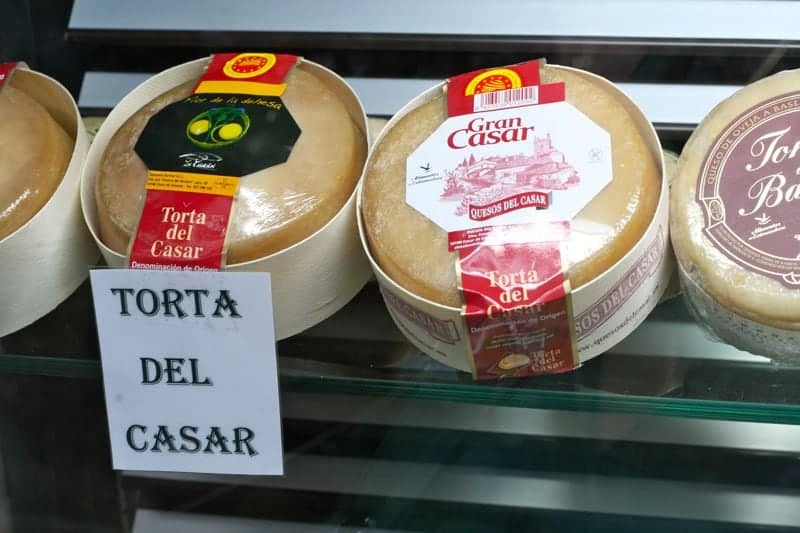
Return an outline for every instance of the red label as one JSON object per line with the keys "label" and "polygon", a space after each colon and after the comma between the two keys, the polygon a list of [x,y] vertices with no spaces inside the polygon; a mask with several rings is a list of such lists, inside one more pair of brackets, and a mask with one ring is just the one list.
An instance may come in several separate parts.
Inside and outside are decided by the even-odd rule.
{"label": "red label", "polygon": [[563,83],[540,85],[539,69],[543,62],[539,60],[534,60],[504,67],[478,70],[456,76],[449,79],[447,85],[448,117],[485,111],[563,101],[565,97],[565,88]]}
{"label": "red label", "polygon": [[[150,168],[144,205],[135,236],[132,240],[128,257],[129,268],[140,269],[220,270],[225,266],[227,232],[233,203],[238,191],[238,176],[215,174],[215,166],[223,159],[214,152],[216,146],[224,146],[238,140],[234,138],[229,141],[199,146],[198,153],[175,154],[184,167],[162,168]],[[215,54],[195,88],[194,93],[219,93],[266,96],[280,96],[284,88],[283,82],[289,71],[298,61],[298,56],[263,53]],[[191,122],[173,133],[186,136],[191,131]],[[232,122],[241,138],[248,131],[239,122]],[[193,165],[199,165],[202,170],[192,171]],[[211,119],[203,119],[206,130]]]}
{"label": "red label", "polygon": [[761,103],[735,118],[718,137],[706,156],[698,181],[696,199],[704,214],[704,233],[723,254],[746,269],[770,277],[790,288],[800,288],[800,216],[796,202],[800,197],[800,108],[800,92],[792,92]]}
{"label": "red label", "polygon": [[[579,366],[566,266],[562,262],[562,245],[569,240],[569,222],[548,222],[527,224],[480,227],[448,232],[448,248],[459,253],[458,267],[464,304],[463,315],[468,334],[475,379],[518,377],[569,371]],[[459,207],[471,221],[484,222],[524,208],[547,209],[552,203],[551,193],[543,190],[512,191],[541,181],[551,189],[564,189],[579,182],[574,170],[553,147],[549,133],[544,139],[533,138],[534,152],[533,156],[509,155],[478,159],[472,155],[450,174],[454,192],[467,191],[474,181],[483,185],[466,196]],[[540,85],[540,71],[543,61],[531,61],[511,66],[475,71],[448,79],[448,116],[473,114],[563,101],[566,96],[564,83]],[[533,130],[514,117],[507,117],[487,123],[478,115],[464,128],[456,130],[448,137],[448,146],[452,149],[526,140]],[[496,174],[512,194],[500,187],[487,185]],[[458,186],[457,176],[463,175],[468,185]]]}
{"label": "red label", "polygon": [[468,209],[469,219],[477,221],[484,221],[506,213],[520,209],[532,207],[538,209],[546,209],[550,204],[550,192],[532,191],[530,192],[525,192],[514,195],[482,205],[478,204],[469,204]]}
{"label": "red label", "polygon": [[[564,271],[561,247],[568,234],[568,222],[491,228],[481,232],[471,230],[474,245],[458,247],[465,320],[474,364],[474,376],[478,379],[505,377],[519,377],[572,370],[578,366],[568,284]],[[531,242],[538,234],[539,242],[516,243],[524,233]],[[455,232],[450,239],[464,241],[466,232]]]}
{"label": "red label", "polygon": [[284,90],[283,82],[288,73],[298,60],[298,56],[283,54],[259,53],[228,53],[226,54],[214,54],[205,72],[194,89],[194,93],[225,92],[236,92],[241,94],[280,95]]}
{"label": "red label", "polygon": [[182,270],[220,270],[223,265],[224,246],[233,198],[220,195],[159,190],[148,190],[142,215],[130,252],[129,267],[133,269],[158,269],[166,266]]}
{"label": "red label", "polygon": [[3,63],[0,63],[0,87],[1,89],[4,83],[10,76],[12,72],[16,67],[18,63],[16,62],[7,62]]}

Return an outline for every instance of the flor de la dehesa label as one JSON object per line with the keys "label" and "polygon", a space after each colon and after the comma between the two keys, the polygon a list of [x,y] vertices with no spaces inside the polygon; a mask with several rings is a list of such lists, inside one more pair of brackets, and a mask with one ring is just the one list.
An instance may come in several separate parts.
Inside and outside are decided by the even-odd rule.
{"label": "flor de la dehesa label", "polygon": [[231,474],[279,475],[283,473],[282,446],[271,289],[268,273],[242,273],[97,269],[90,272],[101,354],[114,469]]}

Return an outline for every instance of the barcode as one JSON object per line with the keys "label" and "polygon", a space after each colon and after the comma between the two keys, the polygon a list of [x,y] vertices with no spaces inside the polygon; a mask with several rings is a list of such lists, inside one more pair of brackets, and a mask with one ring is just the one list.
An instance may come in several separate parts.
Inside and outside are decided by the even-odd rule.
{"label": "barcode", "polygon": [[538,86],[523,87],[491,92],[475,94],[473,102],[474,112],[493,110],[509,107],[513,107],[525,105],[532,105],[538,103]]}

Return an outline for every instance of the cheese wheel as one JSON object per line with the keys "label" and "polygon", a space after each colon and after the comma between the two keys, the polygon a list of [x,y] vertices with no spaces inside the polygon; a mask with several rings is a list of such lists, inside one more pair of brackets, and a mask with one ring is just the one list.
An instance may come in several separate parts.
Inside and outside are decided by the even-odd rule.
{"label": "cheese wheel", "polygon": [[669,150],[662,150],[664,161],[664,169],[665,175],[667,179],[667,183],[671,186],[674,178],[677,172],[677,168],[679,156],[673,152]]}
{"label": "cheese wheel", "polygon": [[87,133],[92,140],[95,137],[106,117],[83,117],[83,123]]}
{"label": "cheese wheel", "polygon": [[[328,87],[301,63],[292,69],[285,80],[287,87],[281,98],[302,132],[286,162],[242,177],[237,199],[228,233],[228,264],[237,264],[265,257],[299,242],[319,230],[340,210],[352,193],[359,178],[366,154],[366,136],[353,121],[344,104]],[[134,147],[149,118],[168,105],[189,95],[194,83],[185,83],[156,98],[134,114],[114,135],[104,153],[98,172],[95,191],[101,240],[113,250],[124,255],[136,227],[143,204],[148,168],[134,151]]]}
{"label": "cheese wheel", "polygon": [[[765,104],[777,119],[779,113],[773,110],[781,104],[769,102],[798,92],[800,85],[800,70],[779,73],[746,86],[716,106],[694,131],[681,153],[676,178],[671,190],[671,217],[670,228],[673,246],[685,279],[684,290],[691,295],[702,291],[695,301],[708,300],[697,313],[703,321],[717,312],[709,307],[717,307],[760,324],[783,330],[800,331],[800,286],[792,288],[774,277],[743,264],[743,258],[736,259],[708,237],[706,215],[698,197],[698,188],[712,178],[704,167],[710,153],[719,147],[718,140],[734,125]],[[738,149],[749,158],[736,164],[732,147],[728,165],[720,172],[721,188],[746,180],[746,185],[757,185],[758,178],[781,172],[787,180],[787,186],[795,182],[798,161],[781,157],[780,165],[771,160],[760,167],[758,138],[764,134],[771,135],[785,127],[763,117],[758,126],[744,125],[735,135],[742,138]],[[798,208],[790,202],[769,203],[758,210],[743,216],[731,205],[724,206],[729,224],[747,226],[741,239],[759,248],[764,241],[751,238],[760,227],[772,226],[776,238],[783,239],[790,255],[795,254],[799,228],[794,223],[798,218],[790,213]],[[771,137],[761,148],[768,150],[773,141],[792,146],[798,139],[796,130],[800,130],[800,113],[785,115],[787,120],[794,120],[794,127],[781,138]],[[769,352],[769,341],[747,331],[755,346],[744,349]],[[757,202],[756,198],[749,199],[748,195],[758,190],[745,188],[734,191],[736,200]],[[785,345],[786,350],[797,353],[796,342]],[[780,209],[788,210],[788,218],[781,218]],[[746,170],[747,163],[758,170],[753,172]],[[798,106],[799,98],[791,105]],[[731,330],[742,329],[734,325]]]}
{"label": "cheese wheel", "polygon": [[[671,186],[677,172],[677,167],[679,156],[675,153],[669,150],[662,150],[664,162],[664,170],[667,183]],[[669,283],[662,296],[660,301],[666,301],[679,295],[681,291],[679,276],[677,271],[674,271]]]}
{"label": "cheese wheel", "polygon": [[26,223],[47,203],[63,177],[72,154],[73,141],[58,123],[54,120],[43,106],[12,85],[0,89],[0,239],[5,238]]}
{"label": "cheese wheel", "polygon": [[[572,219],[568,251],[569,277],[573,290],[590,282],[618,261],[640,239],[654,215],[660,192],[660,169],[644,141],[633,118],[613,93],[599,82],[563,68],[548,65],[542,69],[542,84],[566,82],[566,100],[610,134],[612,146],[613,180]],[[362,213],[371,253],[384,272],[396,282],[416,295],[446,306],[461,307],[461,302],[456,275],[456,254],[448,252],[446,232],[406,203],[405,194],[406,159],[446,118],[446,100],[442,95],[415,109],[398,121],[376,146],[365,173],[363,186]]]}
{"label": "cheese wheel", "polygon": [[368,135],[371,144],[376,140],[379,135],[388,122],[388,119],[381,118],[375,117],[368,117],[367,123]]}

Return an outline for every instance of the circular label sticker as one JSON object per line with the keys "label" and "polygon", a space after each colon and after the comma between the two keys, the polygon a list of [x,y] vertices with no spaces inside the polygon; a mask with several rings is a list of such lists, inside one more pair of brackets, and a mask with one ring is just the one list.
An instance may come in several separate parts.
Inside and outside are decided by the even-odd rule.
{"label": "circular label sticker", "polygon": [[244,53],[236,56],[223,65],[223,72],[229,77],[237,79],[244,79],[257,77],[269,71],[276,63],[277,61],[275,54],[265,53]]}
{"label": "circular label sticker", "polygon": [[473,95],[479,93],[484,93],[521,87],[522,83],[520,75],[510,69],[500,68],[502,69],[492,69],[477,75],[471,80],[465,89],[465,96]]}
{"label": "circular label sticker", "polygon": [[704,233],[722,253],[746,269],[770,277],[791,288],[800,288],[800,91],[776,97],[751,108],[734,119],[715,141],[705,158],[698,180],[696,200],[703,210],[705,220]]}

